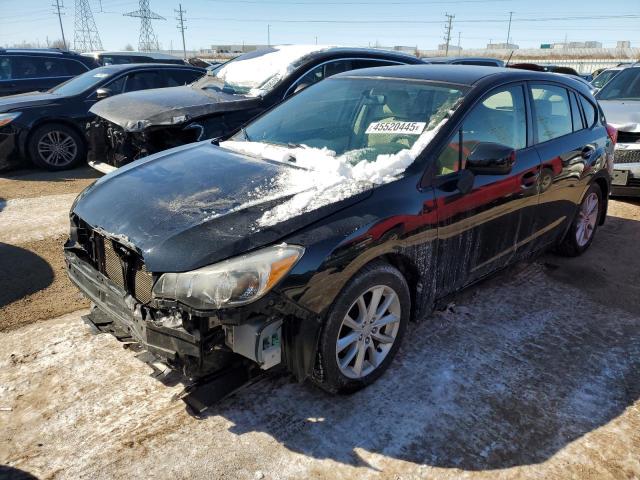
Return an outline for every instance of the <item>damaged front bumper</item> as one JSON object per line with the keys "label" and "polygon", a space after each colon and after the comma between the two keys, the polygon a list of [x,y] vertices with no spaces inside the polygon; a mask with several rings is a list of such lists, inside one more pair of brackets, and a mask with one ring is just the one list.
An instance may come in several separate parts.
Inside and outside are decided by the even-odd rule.
{"label": "damaged front bumper", "polygon": [[98,330],[112,334],[121,341],[138,343],[163,363],[190,379],[200,379],[234,366],[243,365],[264,370],[283,364],[301,381],[309,375],[314,365],[317,341],[320,330],[320,321],[301,308],[277,295],[262,299],[261,306],[253,311],[249,309],[237,309],[222,315],[186,311],[174,305],[161,305],[156,308],[152,302],[145,304],[140,302],[124,289],[83,259],[74,242],[69,241],[65,247],[65,260],[69,278],[97,307],[88,319]]}

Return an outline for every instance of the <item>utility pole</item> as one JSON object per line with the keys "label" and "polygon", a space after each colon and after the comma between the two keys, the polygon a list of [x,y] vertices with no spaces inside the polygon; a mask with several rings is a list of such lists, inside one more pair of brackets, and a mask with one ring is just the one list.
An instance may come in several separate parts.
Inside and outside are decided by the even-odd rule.
{"label": "utility pole", "polygon": [[445,52],[445,56],[449,55],[448,54],[451,37],[452,21],[455,16],[448,13],[444,15],[447,17],[447,24],[445,27],[445,34],[444,39],[446,42]]}
{"label": "utility pole", "polygon": [[508,30],[507,37],[507,46],[510,42],[510,32],[513,12],[514,11],[510,11],[509,14]]}
{"label": "utility pole", "polygon": [[459,30],[458,35],[458,44],[457,42],[458,51],[462,50],[461,49],[461,33]]}
{"label": "utility pole", "polygon": [[315,43],[317,46],[318,42],[318,38],[319,37],[315,36]]}
{"label": "utility pole", "polygon": [[64,6],[61,2],[61,0],[54,0],[56,4],[52,4],[52,5],[57,11],[56,13],[59,19],[59,21],[62,37],[63,43],[65,47],[65,49],[68,49],[64,33],[63,24],[62,25],[61,14],[62,16],[61,9],[65,7]]}
{"label": "utility pole", "polygon": [[268,41],[267,46],[271,46],[270,35],[270,24],[268,24],[267,27],[267,33]]}
{"label": "utility pole", "polygon": [[179,4],[179,10],[173,10],[180,15],[179,16],[175,18],[179,21],[177,28],[181,31],[183,47],[183,57],[185,61],[187,59],[186,50],[185,38],[184,31],[186,28],[184,25],[185,20],[183,15],[187,12],[182,9],[181,4]]}

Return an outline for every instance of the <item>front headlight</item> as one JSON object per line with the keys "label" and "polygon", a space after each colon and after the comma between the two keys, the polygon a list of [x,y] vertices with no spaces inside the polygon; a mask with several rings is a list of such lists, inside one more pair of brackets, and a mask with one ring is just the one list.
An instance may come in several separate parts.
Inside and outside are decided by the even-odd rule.
{"label": "front headlight", "polygon": [[252,302],[262,297],[291,270],[304,252],[304,247],[281,244],[189,272],[179,273],[166,273],[161,276],[153,287],[154,298],[172,299],[197,309],[207,310],[230,306],[238,306]]}
{"label": "front headlight", "polygon": [[11,113],[0,113],[0,127],[10,124],[10,123],[21,115],[21,112],[13,112]]}

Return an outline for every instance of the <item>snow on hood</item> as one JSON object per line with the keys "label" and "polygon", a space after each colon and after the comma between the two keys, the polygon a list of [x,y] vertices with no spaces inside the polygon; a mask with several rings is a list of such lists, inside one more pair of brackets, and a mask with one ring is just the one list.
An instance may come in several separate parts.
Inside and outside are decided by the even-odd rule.
{"label": "snow on hood", "polygon": [[302,168],[290,169],[283,172],[277,179],[281,192],[292,195],[290,199],[265,212],[258,221],[258,226],[262,228],[278,224],[298,215],[317,209],[328,204],[343,200],[375,186],[391,182],[404,172],[431,141],[453,113],[452,109],[446,117],[434,126],[430,124],[411,147],[394,154],[379,154],[375,161],[357,160],[358,151],[350,151],[338,156],[333,150],[305,147],[288,148],[259,142],[239,141],[227,141],[219,143],[221,147],[247,155],[265,158],[273,161],[289,163],[295,161],[294,165]]}
{"label": "snow on hood", "polygon": [[619,131],[634,133],[640,132],[640,102],[636,101],[618,100],[598,100],[605,114],[607,121]]}
{"label": "snow on hood", "polygon": [[241,58],[230,62],[216,73],[216,77],[229,84],[251,89],[248,96],[258,96],[269,89],[293,70],[295,62],[312,53],[329,49],[329,46],[309,45],[287,45],[272,47],[273,51],[257,56],[249,56],[245,59]]}

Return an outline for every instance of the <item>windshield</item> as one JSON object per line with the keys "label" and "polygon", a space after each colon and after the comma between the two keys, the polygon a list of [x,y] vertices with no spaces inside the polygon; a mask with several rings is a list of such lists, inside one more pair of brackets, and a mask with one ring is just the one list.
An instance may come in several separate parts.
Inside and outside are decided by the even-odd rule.
{"label": "windshield", "polygon": [[619,70],[606,70],[602,72],[591,82],[593,86],[597,88],[601,88],[610,80],[621,71]]}
{"label": "windshield", "polygon": [[324,80],[292,97],[247,126],[228,141],[219,143],[221,147],[248,155],[297,167],[284,170],[275,181],[279,195],[291,195],[290,199],[264,214],[257,224],[262,227],[284,221],[300,213],[313,210],[399,178],[430,142],[460,103],[466,90],[459,86],[440,83],[360,77],[341,77]]}
{"label": "windshield", "polygon": [[640,100],[640,68],[626,68],[604,85],[597,96],[597,100],[631,100],[636,101]]}
{"label": "windshield", "polygon": [[329,48],[321,46],[294,45],[271,47],[244,54],[224,64],[220,68],[209,71],[207,75],[195,84],[200,88],[234,94],[252,96],[261,96],[273,89],[277,84],[297,67],[301,59],[314,52]]}
{"label": "windshield", "polygon": [[86,72],[67,81],[51,89],[49,92],[54,94],[72,96],[85,92],[87,90],[95,87],[106,79],[112,77],[117,71],[107,67],[100,67]]}
{"label": "windshield", "polygon": [[337,156],[346,155],[352,165],[362,160],[373,161],[380,155],[397,153],[403,150],[410,149],[423,133],[435,128],[453,106],[463,95],[463,91],[459,86],[399,80],[360,78],[339,78],[326,80],[302,92],[252,123],[244,130],[236,135],[232,140],[258,142],[286,147],[293,146],[330,150]]}

